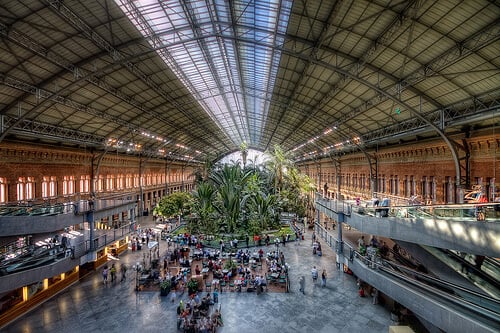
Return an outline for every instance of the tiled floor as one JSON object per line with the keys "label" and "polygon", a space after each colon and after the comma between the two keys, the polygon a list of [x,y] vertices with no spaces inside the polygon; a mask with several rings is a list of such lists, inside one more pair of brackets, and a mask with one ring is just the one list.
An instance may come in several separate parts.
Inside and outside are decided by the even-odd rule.
{"label": "tiled floor", "polygon": [[[332,250],[323,245],[323,257],[312,256],[311,232],[308,232],[305,240],[297,244],[291,243],[281,248],[290,267],[291,293],[266,293],[262,294],[230,292],[221,293],[219,300],[225,325],[217,330],[222,333],[236,332],[240,333],[291,332],[331,333],[340,332],[386,333],[391,324],[389,311],[378,305],[373,305],[370,297],[362,298],[358,297],[355,278],[337,270],[335,263],[335,255]],[[16,332],[37,333],[52,332],[83,333],[142,332],[177,332],[176,323],[176,307],[178,302],[172,303],[168,297],[161,297],[158,292],[135,292],[135,272],[129,269],[127,281],[106,286],[102,284],[101,269],[45,303],[3,329],[2,332]],[[321,270],[325,268],[328,274],[327,287],[314,286],[309,272],[314,264]],[[142,259],[143,252],[127,252],[121,255],[119,264],[123,262],[130,266]],[[306,277],[305,295],[299,292],[298,281],[301,275]],[[166,241],[160,241],[160,254],[166,250]],[[267,251],[274,250],[275,246],[270,246]],[[186,292],[182,297],[187,298]]]}

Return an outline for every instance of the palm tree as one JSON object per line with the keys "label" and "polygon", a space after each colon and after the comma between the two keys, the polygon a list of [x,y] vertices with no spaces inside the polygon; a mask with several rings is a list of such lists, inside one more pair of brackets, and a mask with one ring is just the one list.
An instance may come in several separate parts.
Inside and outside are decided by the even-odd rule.
{"label": "palm tree", "polygon": [[218,190],[217,193],[217,204],[215,207],[221,215],[228,232],[233,232],[237,229],[238,223],[240,219],[241,209],[242,190],[251,175],[251,172],[243,171],[238,163],[234,163],[230,165],[227,164],[212,173],[209,180],[213,181]]}
{"label": "palm tree", "polygon": [[193,197],[195,202],[193,208],[193,212],[197,217],[196,224],[191,226],[191,230],[195,231],[198,230],[204,233],[212,234],[218,231],[217,225],[215,223],[216,218],[215,215],[216,210],[213,204],[216,194],[216,189],[211,183],[207,182],[201,182],[193,192]]}
{"label": "palm tree", "polygon": [[248,146],[246,142],[247,141],[243,141],[240,145],[240,149],[242,157],[243,163],[243,168],[247,167],[246,166],[247,159],[248,153]]}
{"label": "palm tree", "polygon": [[273,194],[267,194],[261,190],[256,192],[247,194],[242,201],[242,205],[248,208],[252,213],[252,220],[259,221],[260,230],[264,230],[270,227],[275,219],[276,215],[277,201],[277,196]]}
{"label": "palm tree", "polygon": [[272,154],[269,154],[270,158],[266,163],[266,167],[272,176],[274,180],[274,187],[275,193],[279,193],[283,188],[283,182],[284,174],[290,169],[294,166],[289,156],[279,145],[275,145]]}

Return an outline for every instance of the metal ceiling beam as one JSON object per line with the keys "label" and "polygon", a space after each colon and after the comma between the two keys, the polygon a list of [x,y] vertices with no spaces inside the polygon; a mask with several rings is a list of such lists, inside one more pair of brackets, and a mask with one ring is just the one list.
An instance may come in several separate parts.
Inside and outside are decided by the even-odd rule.
{"label": "metal ceiling beam", "polygon": [[177,109],[177,112],[182,112],[185,117],[202,128],[216,137],[215,133],[211,132],[208,128],[201,126],[200,122],[193,118],[190,113],[182,109],[178,102],[173,98],[171,98],[163,88],[151,79],[151,77],[143,73],[135,64],[128,60],[128,56],[116,48],[104,39],[81,19],[63,3],[63,0],[42,0],[53,10],[87,38],[93,42],[99,47],[107,52],[114,62],[118,62],[143,82],[151,89],[168,101]]}
{"label": "metal ceiling beam", "polygon": [[[140,110],[142,113],[150,115],[152,120],[156,118],[168,124],[173,128],[179,128],[177,126],[161,114],[153,111],[146,108],[133,97],[126,94],[97,77],[99,75],[114,67],[114,64],[107,65],[94,71],[87,70],[80,66],[74,64],[64,58],[51,50],[46,48],[30,37],[23,33],[9,27],[0,21],[0,35],[3,35],[13,42],[25,48],[72,73],[75,80],[70,86],[63,87],[57,92],[60,94],[72,87],[77,83],[85,81],[90,83],[102,89],[110,94]],[[9,133],[8,127],[0,137],[0,141]],[[28,116],[31,112],[27,112],[22,118]],[[120,128],[124,123],[119,123]],[[193,135],[192,133],[183,133],[185,134]],[[144,132],[150,132],[147,130],[143,129]],[[197,139],[204,141],[200,138]],[[56,78],[60,75],[59,73]]]}
{"label": "metal ceiling beam", "polygon": [[[349,83],[352,76],[359,76],[359,75],[369,61],[374,58],[382,46],[386,46],[393,36],[407,25],[413,22],[411,13],[415,11],[414,7],[418,1],[411,1],[406,6],[388,25],[385,30],[381,33],[377,39],[373,41],[363,53],[362,57],[353,61],[345,70],[349,75],[340,75],[338,81],[331,84],[329,90],[315,105],[311,105],[309,109],[313,112],[305,112],[303,118],[298,124],[299,127],[310,119],[315,117],[325,106],[336,95]],[[289,136],[296,131],[290,133],[290,134],[284,141],[288,140]],[[340,122],[336,121],[336,126],[340,125]],[[320,60],[316,56],[314,60]],[[310,64],[311,60],[307,62]]]}
{"label": "metal ceiling beam", "polygon": [[[236,51],[234,55],[236,59],[235,60],[236,65],[238,66],[238,70],[236,74],[241,85],[241,90],[244,91],[248,89],[245,85],[246,83],[243,78],[243,73],[242,62],[240,61],[238,49],[239,49],[239,41],[234,39],[235,51]],[[234,2],[230,1],[229,0],[228,5],[230,9],[231,27],[232,34],[235,36],[237,35],[237,31],[235,27],[237,26],[237,20],[235,20],[235,14]],[[250,129],[250,120],[247,113],[245,114],[246,120],[248,133],[247,134],[249,139],[248,143],[253,142],[253,139],[249,129]],[[244,105],[244,110],[249,103],[246,94],[242,93],[242,98]],[[217,31],[215,22],[212,22],[213,30]]]}
{"label": "metal ceiling beam", "polygon": [[[333,26],[333,21],[336,17],[336,15],[343,2],[344,1],[337,1],[332,8],[329,13],[327,21],[323,26],[322,31],[321,31],[310,52],[309,58],[305,62],[305,64],[303,69],[299,76],[298,80],[295,84],[291,93],[290,96],[297,96],[299,88],[302,88],[303,84],[307,77],[307,74],[312,64],[311,59],[318,59],[318,52],[322,47],[330,28]],[[292,104],[297,101],[290,98],[288,98],[283,106],[283,110],[280,114],[279,118],[275,125],[269,140],[266,146],[270,146],[272,138],[280,125],[286,112],[288,111]],[[294,130],[282,141],[287,141],[287,139],[296,131]],[[308,8],[304,0],[302,2],[305,11]],[[301,120],[300,125],[304,124]],[[307,14],[306,17],[310,17]]]}
{"label": "metal ceiling beam", "polygon": [[[411,82],[416,83],[416,79],[424,80],[427,75],[436,75],[433,73],[428,73],[427,68],[433,68],[434,62],[446,63],[445,59],[454,59],[448,55],[456,55],[459,48],[458,46],[450,49],[441,56],[418,69],[408,77],[401,80],[401,84],[398,82],[392,87],[387,89],[392,89],[399,92],[401,88],[405,86],[405,82]],[[460,43],[463,45],[469,45],[474,47],[467,49],[474,51],[492,42],[498,38],[498,25],[491,25]],[[367,101],[359,107],[349,112],[344,114],[344,119],[340,119],[337,123],[341,123],[353,118],[361,112],[377,104],[388,99],[384,96],[380,94],[375,97]],[[259,43],[251,40],[240,39],[246,42],[259,44],[262,46],[272,47],[274,46],[263,43]],[[379,73],[395,81],[397,81],[399,81],[388,74],[377,69]],[[430,96],[423,96],[434,104],[437,103],[428,97]],[[313,43],[310,41],[302,40],[303,43]],[[287,36],[288,39],[294,39],[291,36]],[[369,67],[373,69],[369,64],[365,64]],[[293,52],[288,52],[293,56]],[[296,39],[294,40],[298,41],[301,39]],[[215,33],[214,37],[218,35]],[[205,38],[210,36],[204,36]]]}
{"label": "metal ceiling beam", "polygon": [[[102,112],[91,107],[77,102],[44,89],[39,88],[12,77],[0,74],[0,82],[5,85],[34,95],[42,101],[29,111],[38,110],[40,105],[47,105],[42,102],[46,102],[54,104],[57,103],[91,115],[100,118],[119,124],[123,127],[128,128],[128,132],[133,132],[140,133],[148,130],[133,125],[119,118],[113,117],[104,112]],[[24,117],[15,118],[3,115],[4,123],[1,134],[0,139],[4,139],[7,134],[4,128],[15,131],[20,131],[25,134],[31,133],[33,135],[42,134],[53,138],[58,137],[61,139],[66,139],[83,144],[90,142],[100,142],[106,146],[107,144],[106,140],[94,139],[102,137],[89,134],[80,134],[75,130],[61,129],[58,127],[24,119]],[[78,141],[79,138],[89,139],[89,141]],[[37,127],[32,125],[37,123]],[[122,149],[127,149],[127,146]],[[60,130],[53,130],[57,128]]]}
{"label": "metal ceiling beam", "polygon": [[0,115],[1,123],[4,128],[12,128],[11,133],[39,138],[44,138],[67,142],[72,142],[76,144],[85,144],[90,146],[101,147],[106,143],[106,138],[86,133],[80,131],[63,128],[59,126],[51,125],[31,120],[25,119],[15,126],[13,124],[17,122],[18,118],[7,115]]}
{"label": "metal ceiling beam", "polygon": [[[199,22],[195,21],[196,15],[192,7],[189,2],[180,1],[185,13],[191,29],[195,36],[199,36],[198,42],[199,48],[202,53],[206,63],[210,69],[211,75],[215,82],[228,111],[232,109],[225,93],[224,86],[220,77],[218,74],[217,67],[214,63],[214,59],[212,59],[210,51],[205,38],[203,38],[203,32],[199,27]],[[230,112],[230,117],[239,136],[241,142],[249,140],[245,133],[241,133],[240,129],[248,128],[248,122],[245,127],[237,118],[236,120],[234,112]],[[200,100],[204,100],[201,95],[197,95]],[[242,118],[242,114],[237,113],[238,118]],[[224,58],[223,62],[227,67],[227,62]],[[206,110],[210,110],[212,109],[206,105]],[[217,115],[212,115],[213,118],[218,119]],[[233,89],[230,89],[229,92],[237,92]],[[234,139],[228,135],[227,135],[232,142]],[[220,43],[217,42],[218,46],[220,50]],[[220,128],[222,132],[225,133],[224,129]],[[182,73],[184,72],[179,69],[178,71]],[[238,98],[235,98],[235,102],[237,102]],[[240,122],[241,126],[236,125]],[[226,54],[225,52],[221,52],[221,54]],[[191,81],[187,80],[185,81],[189,82]]]}

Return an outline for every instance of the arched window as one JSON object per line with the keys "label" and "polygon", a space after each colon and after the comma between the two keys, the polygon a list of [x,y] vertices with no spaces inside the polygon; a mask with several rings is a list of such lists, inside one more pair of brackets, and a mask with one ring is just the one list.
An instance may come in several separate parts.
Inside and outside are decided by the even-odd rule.
{"label": "arched window", "polygon": [[124,188],[124,177],[121,173],[120,175],[117,175],[116,180],[116,189],[119,190],[123,190]]}
{"label": "arched window", "polygon": [[88,175],[82,175],[80,178],[80,193],[89,193],[90,191],[90,176]]}
{"label": "arched window", "polygon": [[105,191],[113,191],[115,187],[114,182],[114,175],[107,175],[105,181]]}
{"label": "arched window", "polygon": [[17,189],[17,200],[20,201],[30,200],[34,198],[34,189],[35,185],[33,177],[20,177],[18,178]]}
{"label": "arched window", "polygon": [[125,187],[126,189],[130,189],[134,187],[134,179],[133,175],[129,174],[127,174],[125,180]]}
{"label": "arched window", "polygon": [[75,193],[75,183],[74,176],[64,176],[63,178],[63,182],[62,187],[63,195],[71,195]]}
{"label": "arched window", "polygon": [[4,203],[7,202],[7,197],[8,199],[7,192],[7,182],[6,178],[0,177],[0,203]]}

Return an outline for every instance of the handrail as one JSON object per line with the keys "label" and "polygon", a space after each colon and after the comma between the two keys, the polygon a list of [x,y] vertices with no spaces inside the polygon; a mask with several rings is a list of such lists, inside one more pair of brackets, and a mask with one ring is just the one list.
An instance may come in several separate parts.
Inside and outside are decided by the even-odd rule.
{"label": "handrail", "polygon": [[[484,306],[484,304],[476,304],[467,299],[460,296],[447,293],[431,285],[412,278],[410,276],[399,273],[393,269],[384,266],[378,262],[371,260],[367,257],[361,255],[358,251],[354,250],[355,257],[359,259],[360,263],[368,267],[374,267],[380,271],[384,272],[426,291],[446,300],[460,307],[465,307],[470,311],[483,316],[491,320],[498,321],[500,314],[496,309],[492,309]],[[464,292],[468,293],[478,298],[483,299],[488,303],[499,304],[498,300],[493,299],[488,296],[477,293],[449,282],[446,282],[447,286],[455,289],[459,289]],[[434,283],[444,285],[443,280],[436,279]],[[364,263],[369,261],[370,265]],[[418,274],[422,276],[422,272]],[[429,277],[424,274],[423,276]]]}
{"label": "handrail", "polygon": [[[466,302],[471,311],[487,317],[492,320],[498,321],[500,313],[484,306],[484,304],[490,303],[500,308],[500,300],[476,292],[450,282],[434,278],[427,275],[389,261],[383,260],[379,258],[383,262],[387,262],[393,265],[430,280],[436,284],[441,284],[449,288],[459,290],[479,299],[484,300],[483,304],[476,304],[464,298],[455,295],[451,295],[442,291],[437,288],[430,285],[410,278],[409,276],[398,273],[395,270],[384,267],[381,263],[371,260],[366,256],[362,256],[350,243],[342,242],[342,246],[349,251],[349,259],[351,262],[356,258],[358,258],[360,263],[367,267],[374,267],[381,271],[386,272],[395,276],[418,287],[431,292],[459,306],[462,306]],[[320,235],[324,233],[329,234],[320,223],[316,223],[315,227],[320,231]],[[333,238],[338,245],[339,240],[330,235],[329,236]],[[481,312],[479,308],[483,309],[488,313]],[[366,265],[365,262],[369,262],[373,265]]]}
{"label": "handrail", "polygon": [[[401,219],[410,218],[417,216],[429,218],[469,218],[475,220],[477,210],[480,209],[487,212],[491,211],[494,212],[500,210],[500,202],[478,203],[456,204],[449,204],[427,205],[422,204],[414,205],[396,205],[392,204],[389,206],[373,206],[371,202],[363,201],[358,205],[355,200],[342,200],[327,198],[318,193],[315,195],[315,204],[320,205],[336,213],[342,213],[348,216],[353,212],[357,212],[361,211],[365,214],[370,214],[376,216],[378,212],[384,210],[391,211],[392,215]],[[496,218],[495,214],[486,214],[486,218],[483,222],[500,222],[500,219]]]}
{"label": "handrail", "polygon": [[497,304],[500,309],[500,300],[489,296],[484,294],[479,293],[473,290],[468,289],[461,286],[442,279],[436,278],[427,274],[422,273],[415,270],[398,264],[387,260],[381,259],[381,262],[386,263],[390,266],[396,267],[401,270],[410,272],[412,274],[418,276],[423,279],[428,280],[434,283],[443,285],[447,287],[461,291],[486,300],[493,303]]}
{"label": "handrail", "polygon": [[500,313],[498,312],[480,305],[473,303],[466,299],[455,295],[451,295],[429,285],[419,281],[412,279],[405,275],[383,267],[378,267],[379,270],[397,278],[420,289],[423,291],[428,292],[455,305],[459,308],[465,308],[469,311],[473,313],[481,316],[498,323],[498,320]]}

